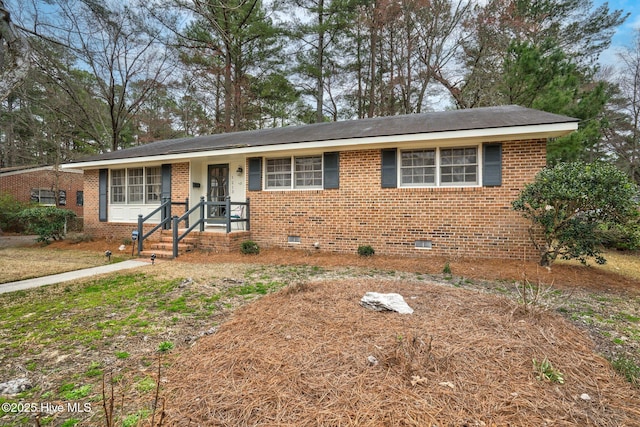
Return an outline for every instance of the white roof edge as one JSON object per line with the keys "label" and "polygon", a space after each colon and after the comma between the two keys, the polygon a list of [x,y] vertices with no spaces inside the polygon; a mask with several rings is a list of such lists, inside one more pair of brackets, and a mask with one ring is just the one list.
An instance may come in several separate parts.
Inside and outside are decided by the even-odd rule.
{"label": "white roof edge", "polygon": [[433,142],[461,139],[466,141],[473,140],[484,142],[495,142],[507,139],[512,140],[534,138],[551,138],[564,136],[578,129],[578,122],[560,123],[522,126],[427,133],[330,140],[267,145],[225,149],[187,152],[154,156],[80,162],[60,165],[64,169],[88,169],[106,166],[153,162],[163,162],[230,155],[252,155],[284,151],[316,149],[331,149],[342,151],[356,147],[363,148],[368,148],[394,144],[420,141]]}
{"label": "white roof edge", "polygon": [[[55,170],[53,166],[41,166],[37,167],[25,169],[14,170],[2,172],[0,174],[3,176],[8,176],[28,173],[44,171],[53,171]],[[64,168],[64,165],[59,165],[59,169],[70,169],[65,172],[76,173],[82,173],[82,171],[75,170],[75,168],[71,169],[72,168]]]}

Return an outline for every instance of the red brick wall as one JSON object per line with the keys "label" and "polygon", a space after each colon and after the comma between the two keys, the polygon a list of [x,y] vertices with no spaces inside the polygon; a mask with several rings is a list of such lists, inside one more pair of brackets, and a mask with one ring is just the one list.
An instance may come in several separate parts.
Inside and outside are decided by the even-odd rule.
{"label": "red brick wall", "polygon": [[[98,218],[98,211],[99,203],[98,199],[99,179],[99,170],[85,170],[84,192],[85,198],[85,214],[84,229],[85,233],[90,234],[99,238],[105,238],[109,240],[120,241],[124,239],[130,239],[132,230],[137,229],[137,222],[125,223],[120,223],[100,222]],[[189,195],[190,182],[189,163],[184,163],[172,164],[172,201],[183,202]],[[172,215],[176,215],[181,216],[184,212],[184,206],[178,205],[172,207]],[[145,232],[154,226],[154,224],[149,225],[145,225]]]}
{"label": "red brick wall", "polygon": [[[189,163],[177,163],[172,165],[172,172],[171,170],[172,182],[171,189],[172,201],[177,202],[184,202],[189,197],[190,187],[190,178]],[[181,216],[184,214],[185,210],[183,205],[177,205],[172,207],[172,216]],[[189,202],[191,206],[199,200],[192,201],[191,199]]]}
{"label": "red brick wall", "polygon": [[[525,184],[532,181],[535,175],[546,164],[546,145],[544,140],[503,142],[502,173],[503,180],[501,187],[447,188],[406,188],[382,189],[380,183],[380,150],[345,151],[340,153],[340,188],[332,190],[294,191],[246,191],[251,200],[251,238],[264,247],[286,247],[310,250],[317,241],[323,251],[355,253],[359,245],[371,245],[378,254],[425,256],[438,255],[442,256],[489,257],[522,259],[536,257],[528,237],[528,223],[511,209],[511,201],[515,199]],[[85,171],[85,231],[112,239],[130,237],[131,224],[98,223],[98,171]],[[188,196],[190,187],[189,163],[173,164],[172,200],[181,202]],[[202,246],[209,250],[235,250],[240,240],[222,244],[218,243]],[[431,250],[415,249],[415,240],[430,240],[434,246]],[[301,237],[301,244],[287,244],[288,235]],[[174,207],[174,214],[182,213],[183,207]],[[242,239],[249,237],[243,233]]]}
{"label": "red brick wall", "polygon": [[[527,232],[527,222],[511,209],[511,201],[515,199],[525,183],[530,182],[547,161],[545,141],[518,141],[503,144],[503,181],[501,187],[459,188],[406,188],[382,189],[380,182],[380,150],[350,151],[340,153],[340,188],[335,190],[293,191],[252,191],[247,193],[251,200],[251,231],[254,240],[264,247],[278,246],[312,250],[314,242],[319,242],[321,250],[355,253],[359,245],[371,245],[378,254],[422,256],[438,255],[449,256],[513,258],[528,258],[534,256]],[[430,240],[433,246],[431,250],[415,249],[415,240]],[[287,244],[288,235],[300,236],[301,244]]]}
{"label": "red brick wall", "polygon": [[31,189],[65,190],[66,194],[66,205],[58,207],[72,211],[79,217],[83,217],[83,206],[77,206],[76,199],[76,193],[83,190],[83,173],[38,169],[40,170],[26,171],[19,173],[6,173],[0,174],[0,193],[8,193],[12,195],[19,201],[25,203],[30,203]]}
{"label": "red brick wall", "polygon": [[106,232],[105,225],[108,224],[99,222],[98,214],[99,204],[99,170],[84,170],[84,210],[85,214],[84,223],[84,233],[99,236],[105,235],[102,232]]}

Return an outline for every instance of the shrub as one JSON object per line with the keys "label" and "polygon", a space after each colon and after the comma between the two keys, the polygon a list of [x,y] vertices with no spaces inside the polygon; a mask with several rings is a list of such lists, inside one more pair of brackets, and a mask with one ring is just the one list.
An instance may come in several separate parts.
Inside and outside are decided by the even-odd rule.
{"label": "shrub", "polygon": [[449,262],[447,261],[444,266],[443,269],[443,274],[447,274],[448,275],[452,274],[452,271]]}
{"label": "shrub", "polygon": [[513,209],[519,212],[532,223],[530,234],[532,242],[540,254],[540,265],[549,266],[559,257],[563,259],[577,259],[585,264],[587,257],[593,257],[600,265],[606,261],[601,253],[602,240],[597,231],[602,224],[619,225],[627,224],[637,211],[637,204],[634,200],[638,193],[638,188],[626,175],[611,165],[603,163],[589,163],[560,163],[552,168],[546,168],[536,175],[535,181],[524,188],[517,199],[512,203]]}
{"label": "shrub", "polygon": [[0,231],[5,231],[22,232],[23,228],[20,223],[17,217],[20,211],[24,210],[27,206],[27,205],[18,201],[9,193],[0,193]]}
{"label": "shrub", "polygon": [[620,250],[636,250],[640,249],[640,214],[636,214],[627,224],[618,224],[606,223],[602,225],[595,231],[605,247]]}
{"label": "shrub", "polygon": [[358,247],[357,251],[360,256],[366,257],[374,255],[375,251],[372,246],[368,245],[362,245]]}
{"label": "shrub", "polygon": [[241,243],[240,250],[242,254],[259,254],[260,250],[260,249],[257,243],[253,241],[249,240],[248,240]]}
{"label": "shrub", "polygon": [[23,210],[18,214],[18,218],[23,222],[26,228],[27,232],[33,233],[39,236],[37,240],[47,243],[51,240],[62,240],[65,234],[65,227],[66,221],[75,217],[75,213],[69,210],[61,209],[51,206],[45,207],[36,207]]}

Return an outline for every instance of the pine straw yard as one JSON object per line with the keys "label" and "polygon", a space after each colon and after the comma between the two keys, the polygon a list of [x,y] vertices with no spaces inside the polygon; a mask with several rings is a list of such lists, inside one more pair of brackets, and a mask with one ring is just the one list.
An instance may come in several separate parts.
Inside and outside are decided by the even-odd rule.
{"label": "pine straw yard", "polygon": [[[626,304],[609,313],[631,313],[631,323],[638,329],[640,280],[617,274],[638,255],[611,264],[612,270],[559,263],[550,271],[537,268],[534,263],[493,260],[370,258],[299,251],[266,250],[256,257],[193,253],[172,261],[158,260],[157,270],[167,276],[195,277],[194,286],[207,286],[207,268],[236,263],[319,266],[321,274],[292,278],[287,287],[234,309],[214,333],[176,346],[161,372],[160,404],[154,422],[177,426],[640,426],[640,387],[627,382],[602,355],[614,346],[578,317],[574,323],[558,309],[580,303],[601,304],[591,296]],[[525,276],[537,283],[554,286],[549,298],[559,297],[548,306],[532,307],[527,313],[513,295],[514,282]],[[410,315],[366,310],[358,302],[367,291],[400,293],[415,311]],[[103,251],[108,248],[103,241],[74,245],[60,242],[52,247]],[[442,275],[444,263],[449,263],[453,275]],[[540,367],[543,360],[551,363],[543,373]],[[145,398],[135,403],[140,407],[150,404]]]}
{"label": "pine straw yard", "polygon": [[[240,309],[215,334],[201,340],[179,357],[168,372],[165,392],[167,417],[171,425],[354,426],[395,426],[574,425],[625,426],[640,425],[640,391],[616,376],[605,359],[594,354],[592,342],[581,332],[553,312],[525,313],[510,300],[479,292],[423,283],[360,279],[299,284]],[[400,292],[415,312],[411,315],[365,310],[358,303],[365,291]],[[565,384],[536,379],[532,363],[547,358],[564,377]],[[376,357],[378,364],[368,363],[368,356]]]}

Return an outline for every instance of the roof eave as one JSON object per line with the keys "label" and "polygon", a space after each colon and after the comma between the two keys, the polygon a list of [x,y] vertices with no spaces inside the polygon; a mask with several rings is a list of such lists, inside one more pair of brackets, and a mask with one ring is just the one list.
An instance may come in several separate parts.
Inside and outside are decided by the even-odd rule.
{"label": "roof eave", "polygon": [[117,165],[124,165],[138,163],[166,163],[197,158],[231,155],[252,155],[267,154],[282,151],[295,151],[317,149],[342,151],[357,148],[373,148],[397,144],[404,144],[412,142],[444,142],[456,140],[466,143],[475,141],[482,142],[493,142],[509,140],[558,138],[574,132],[578,127],[578,121],[534,125],[452,131],[358,138],[275,144],[258,146],[226,147],[206,150],[175,152],[151,156],[133,157],[72,163],[60,165],[65,169],[92,169]]}

